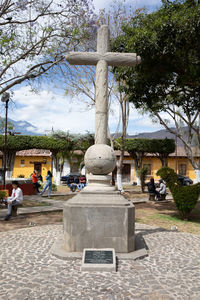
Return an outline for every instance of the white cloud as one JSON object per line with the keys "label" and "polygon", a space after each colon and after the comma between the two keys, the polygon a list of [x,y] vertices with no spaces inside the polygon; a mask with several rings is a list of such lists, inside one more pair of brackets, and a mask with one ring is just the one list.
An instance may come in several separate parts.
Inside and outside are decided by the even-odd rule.
{"label": "white cloud", "polygon": [[[54,90],[48,92],[45,88],[39,93],[32,92],[29,87],[24,86],[15,91],[13,99],[16,105],[15,110],[9,110],[9,117],[14,120],[23,122],[26,121],[31,123],[37,129],[28,128],[38,133],[46,133],[51,130],[53,125],[54,130],[58,130],[69,131],[73,133],[84,133],[87,131],[94,132],[95,120],[95,112],[94,108],[88,109],[83,97],[81,101],[77,100],[73,100],[68,96],[64,96],[58,93]],[[135,108],[131,107],[130,112],[128,131],[129,134],[134,134],[147,131],[155,131],[164,128],[159,124],[153,124],[149,116],[147,115],[142,115]],[[112,112],[109,117],[109,124],[111,133],[116,131],[119,118],[119,108],[116,100],[112,105]]]}
{"label": "white cloud", "polygon": [[27,121],[38,128],[37,132],[45,132],[45,130],[50,130],[52,127],[56,130],[68,130],[72,132],[77,132],[94,131],[94,110],[86,111],[84,109],[84,105],[80,105],[77,101],[72,101],[69,97],[54,93],[53,91],[42,90],[39,94],[30,91],[29,87],[22,87],[14,92],[14,100],[16,104],[16,110],[10,112],[10,118],[20,121]]}

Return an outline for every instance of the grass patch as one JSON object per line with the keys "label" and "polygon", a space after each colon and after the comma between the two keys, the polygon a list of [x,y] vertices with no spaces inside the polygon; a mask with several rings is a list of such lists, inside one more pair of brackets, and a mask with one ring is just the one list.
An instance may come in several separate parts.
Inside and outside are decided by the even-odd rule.
{"label": "grass patch", "polygon": [[61,200],[66,201],[74,197],[75,195],[76,194],[71,194],[69,195],[59,196],[55,196],[51,195],[51,199],[56,200]]}
{"label": "grass patch", "polygon": [[137,222],[153,226],[164,228],[170,230],[172,226],[176,226],[178,227],[178,231],[191,233],[194,234],[200,234],[200,227],[198,223],[194,221],[185,221],[180,219],[178,215],[174,215],[174,216],[166,214],[154,213],[151,214],[151,212],[149,209],[149,213],[144,215],[145,216],[136,217],[136,222]]}
{"label": "grass patch", "polygon": [[23,200],[22,205],[24,207],[29,207],[44,206],[52,206],[50,205],[52,204],[48,203],[41,201],[42,202],[37,201]]}

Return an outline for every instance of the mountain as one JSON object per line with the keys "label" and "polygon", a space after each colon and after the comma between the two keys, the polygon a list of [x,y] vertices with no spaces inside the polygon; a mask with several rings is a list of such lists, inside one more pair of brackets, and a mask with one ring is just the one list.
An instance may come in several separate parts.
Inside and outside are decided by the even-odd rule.
{"label": "mountain", "polygon": [[[154,132],[146,132],[140,133],[136,135],[127,135],[127,138],[140,138],[157,139],[166,139],[164,138],[172,139],[176,139],[175,135],[171,133],[164,129],[163,130],[159,130]],[[178,138],[177,139],[177,145],[179,146],[183,146],[183,145],[182,141]],[[177,130],[174,128],[170,128],[173,129],[175,131]],[[120,136],[120,133],[119,135],[116,136]],[[185,130],[187,130],[186,127]]]}
{"label": "mountain", "polygon": [[[158,139],[162,139],[166,138],[171,139],[175,139],[175,135],[172,134],[164,129],[165,130],[161,130],[153,132],[148,132],[140,133],[136,135],[131,135],[128,137],[133,138],[143,138]],[[174,128],[171,129],[175,130]]]}
{"label": "mountain", "polygon": [[19,133],[22,135],[35,135],[39,136],[43,135],[42,133],[38,133],[38,131],[37,127],[36,127],[30,123],[26,121],[15,121],[9,118],[8,117],[8,121],[12,123],[14,126],[14,132]]}

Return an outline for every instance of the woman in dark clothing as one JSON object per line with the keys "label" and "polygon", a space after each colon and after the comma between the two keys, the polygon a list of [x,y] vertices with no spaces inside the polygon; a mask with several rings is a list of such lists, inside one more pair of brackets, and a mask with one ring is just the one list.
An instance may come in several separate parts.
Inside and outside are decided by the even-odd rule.
{"label": "woman in dark clothing", "polygon": [[150,180],[150,182],[148,184],[148,192],[151,194],[156,194],[156,189],[155,184],[153,176]]}

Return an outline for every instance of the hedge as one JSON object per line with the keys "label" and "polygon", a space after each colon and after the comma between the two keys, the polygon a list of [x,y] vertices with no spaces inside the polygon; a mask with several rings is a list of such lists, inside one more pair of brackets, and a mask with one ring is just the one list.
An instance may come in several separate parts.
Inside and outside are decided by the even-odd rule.
{"label": "hedge", "polygon": [[[57,152],[67,150],[71,150],[72,148],[72,142],[65,140],[56,139],[51,137],[43,136],[35,136],[21,135],[19,136],[8,136],[7,139],[7,150],[10,151],[17,151],[31,149],[35,149],[33,148],[40,149],[46,149],[51,151],[52,152]],[[0,150],[3,151],[4,149],[4,136],[0,136]]]}
{"label": "hedge", "polygon": [[164,167],[157,171],[157,175],[161,177],[166,183],[172,194],[175,204],[175,205],[179,212],[181,218],[184,219],[188,219],[190,213],[196,205],[200,194],[200,183],[195,184],[190,186],[182,186],[178,179],[178,175],[175,173],[173,169],[166,167]]}

